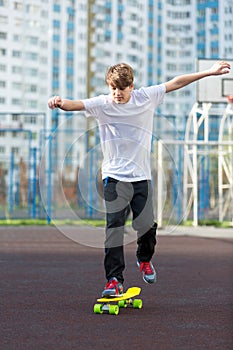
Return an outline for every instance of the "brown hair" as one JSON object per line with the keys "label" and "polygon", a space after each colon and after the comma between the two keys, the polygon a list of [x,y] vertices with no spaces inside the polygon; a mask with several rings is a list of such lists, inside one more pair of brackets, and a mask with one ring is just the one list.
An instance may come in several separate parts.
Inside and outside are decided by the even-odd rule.
{"label": "brown hair", "polygon": [[134,80],[134,74],[133,70],[131,66],[125,63],[119,63],[108,68],[106,75],[105,80],[107,84],[120,89],[124,90],[124,89],[132,84]]}

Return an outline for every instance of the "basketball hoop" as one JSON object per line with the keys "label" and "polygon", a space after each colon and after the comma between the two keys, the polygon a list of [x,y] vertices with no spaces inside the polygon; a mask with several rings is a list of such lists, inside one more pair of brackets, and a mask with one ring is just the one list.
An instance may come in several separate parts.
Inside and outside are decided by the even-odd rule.
{"label": "basketball hoop", "polygon": [[233,104],[233,95],[228,95],[227,98],[228,102],[232,104]]}

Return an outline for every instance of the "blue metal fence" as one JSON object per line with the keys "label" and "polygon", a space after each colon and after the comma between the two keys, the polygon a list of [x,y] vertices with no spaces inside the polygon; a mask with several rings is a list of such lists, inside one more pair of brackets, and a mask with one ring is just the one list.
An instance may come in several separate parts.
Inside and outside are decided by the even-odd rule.
{"label": "blue metal fence", "polygon": [[[49,224],[53,219],[66,219],[75,220],[91,218],[104,218],[104,204],[102,194],[101,169],[102,156],[99,138],[98,129],[96,128],[92,132],[93,137],[92,148],[88,146],[86,130],[73,130],[67,129],[54,131],[44,129],[40,131],[38,147],[32,147],[32,131],[21,129],[1,129],[1,132],[16,132],[27,134],[27,149],[21,157],[13,152],[4,156],[0,156],[0,165],[5,171],[0,173],[1,178],[0,219],[13,218],[45,218]],[[181,223],[183,216],[183,203],[182,199],[183,177],[183,145],[167,147],[163,161],[163,169],[166,192],[164,196],[163,215],[164,219],[171,223]],[[212,218],[218,219],[217,214],[217,200],[214,208],[210,208],[210,201],[211,193],[216,193],[217,183],[217,171],[214,167],[217,158],[210,157],[207,151],[205,155],[200,154],[198,160],[199,168],[198,172],[199,218],[203,219]],[[153,139],[152,156],[152,165],[155,211],[157,207],[157,159],[157,136]],[[210,173],[216,170],[216,178],[212,173],[212,183],[210,179]]]}

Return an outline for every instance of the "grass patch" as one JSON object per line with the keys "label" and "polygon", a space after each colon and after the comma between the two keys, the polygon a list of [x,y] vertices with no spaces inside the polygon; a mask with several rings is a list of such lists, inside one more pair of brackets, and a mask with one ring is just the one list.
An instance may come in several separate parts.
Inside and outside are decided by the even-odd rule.
{"label": "grass patch", "polygon": [[0,226],[11,226],[28,225],[47,225],[47,221],[43,219],[9,219],[3,219],[1,220],[0,221]]}
{"label": "grass patch", "polygon": [[[199,220],[198,222],[198,226],[211,226],[219,228],[231,228],[233,225],[233,223],[229,221],[220,222],[217,220]],[[189,220],[181,223],[180,225],[184,226],[188,226],[189,227],[193,226],[193,221]]]}
{"label": "grass patch", "polygon": [[65,225],[80,226],[86,226],[84,225],[98,227],[105,226],[105,220],[94,220],[89,219],[77,220],[68,220],[70,219],[64,220],[51,220],[51,222],[49,225],[46,219],[3,219],[1,220],[0,221],[0,226],[44,226],[48,225],[53,226]]}
{"label": "grass patch", "polygon": [[88,219],[85,219],[81,220],[53,220],[52,219],[51,224],[56,226],[63,225],[80,226],[89,226],[100,227],[105,226],[105,220]]}
{"label": "grass patch", "polygon": [[[53,226],[62,226],[66,225],[75,226],[85,226],[100,227],[104,227],[106,223],[105,220],[89,219],[72,220],[68,219],[64,220],[52,220],[49,225],[46,219],[2,219],[0,222],[0,226],[44,226],[48,225]],[[198,221],[198,226],[211,226],[219,228],[233,228],[233,223],[229,221],[220,222],[217,220],[202,220]],[[179,224],[182,226],[192,227],[193,223],[190,219]],[[126,226],[131,226],[132,222],[131,220],[126,221]]]}

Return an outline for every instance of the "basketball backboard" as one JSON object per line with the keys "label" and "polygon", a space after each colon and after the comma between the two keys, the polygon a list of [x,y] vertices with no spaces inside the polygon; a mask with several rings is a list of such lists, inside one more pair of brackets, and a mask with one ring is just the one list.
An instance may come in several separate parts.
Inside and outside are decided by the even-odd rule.
{"label": "basketball backboard", "polygon": [[[224,59],[231,64],[231,69],[229,74],[218,76],[213,76],[202,79],[197,82],[197,94],[196,98],[198,102],[223,103],[227,103],[227,95],[233,95],[233,60]],[[222,60],[223,59],[197,59],[197,71],[200,71],[208,69],[217,61]]]}

